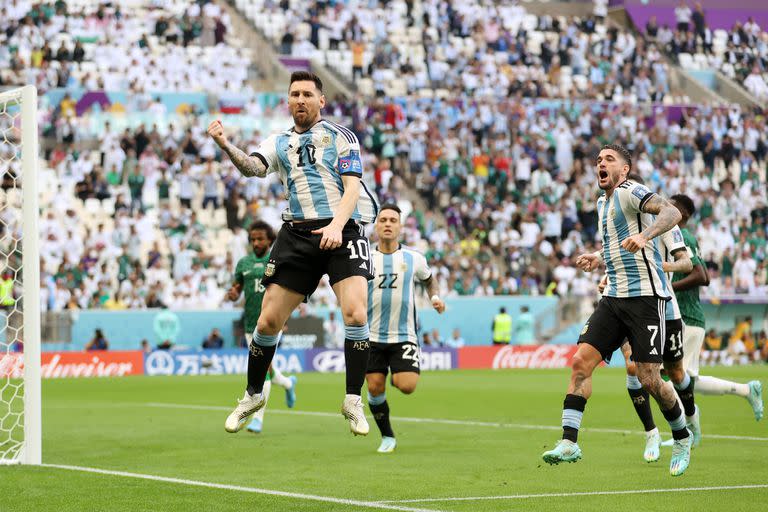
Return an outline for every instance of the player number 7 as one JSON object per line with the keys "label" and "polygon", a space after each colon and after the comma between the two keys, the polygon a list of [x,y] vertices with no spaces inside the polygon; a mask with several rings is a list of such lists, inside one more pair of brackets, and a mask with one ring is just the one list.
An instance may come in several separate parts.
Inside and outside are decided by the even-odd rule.
{"label": "player number 7", "polygon": [[659,328],[657,325],[648,325],[647,327],[650,332],[652,333],[650,343],[652,348],[656,347],[655,346],[655,340],[657,336]]}

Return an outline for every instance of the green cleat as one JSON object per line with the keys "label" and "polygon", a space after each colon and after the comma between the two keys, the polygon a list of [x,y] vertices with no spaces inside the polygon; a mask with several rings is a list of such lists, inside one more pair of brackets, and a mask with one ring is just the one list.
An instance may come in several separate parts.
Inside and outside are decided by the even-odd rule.
{"label": "green cleat", "polygon": [[764,407],[762,396],[762,386],[761,382],[757,380],[753,380],[748,383],[750,394],[746,397],[752,408],[757,422],[758,421],[762,420]]}
{"label": "green cleat", "polygon": [[700,409],[696,404],[694,416],[686,417],[686,425],[689,430],[692,434],[693,438],[692,445],[693,448],[699,447],[701,443],[702,437],[701,427],[700,422]]}
{"label": "green cleat", "polygon": [[679,476],[683,474],[689,466],[690,460],[691,448],[693,440],[693,436],[689,430],[689,434],[686,438],[679,440],[675,440],[673,444],[673,451],[670,466],[670,474],[673,476]]}
{"label": "green cleat", "polygon": [[554,465],[564,462],[575,462],[582,458],[582,453],[577,443],[562,438],[553,449],[545,452],[542,456],[543,460],[549,464]]}

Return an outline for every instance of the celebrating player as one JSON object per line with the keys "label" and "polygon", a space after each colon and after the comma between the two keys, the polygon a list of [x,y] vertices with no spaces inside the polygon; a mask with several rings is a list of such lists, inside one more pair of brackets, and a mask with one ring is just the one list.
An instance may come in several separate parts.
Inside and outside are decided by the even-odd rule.
{"label": "celebrating player", "polygon": [[351,431],[357,435],[367,435],[369,428],[364,414],[360,395],[366,372],[369,352],[367,313],[367,281],[373,278],[369,255],[369,246],[361,225],[373,221],[377,214],[377,203],[362,181],[362,165],[358,140],[350,130],[322,119],[321,110],[325,105],[322,81],[313,73],[301,71],[291,74],[288,104],[294,123],[294,128],[269,137],[249,156],[229,142],[219,121],[210,123],[208,132],[244,176],[264,177],[273,172],[279,173],[290,205],[283,215],[284,224],[280,230],[266,267],[263,282],[266,289],[261,313],[249,352],[247,386],[244,396],[226,420],[224,429],[233,433],[241,430],[248,417],[264,405],[263,384],[277,345],[279,332],[294,309],[314,291],[323,275],[327,274],[340,305],[345,326],[346,392],[341,412],[349,421]]}
{"label": "celebrating player", "polygon": [[743,384],[708,376],[699,376],[699,359],[705,335],[705,319],[699,296],[699,287],[709,285],[709,278],[706,268],[700,257],[696,239],[687,228],[687,223],[696,211],[691,197],[681,194],[670,197],[671,203],[680,211],[682,218],[679,224],[685,244],[691,252],[694,269],[692,273],[676,273],[673,277],[672,285],[686,326],[683,338],[684,356],[684,366],[688,374],[695,380],[697,392],[704,395],[715,395],[732,394],[745,397],[752,409],[756,420],[759,421],[763,415],[762,383],[756,380]]}
{"label": "celebrating player", "polygon": [[[684,327],[677,301],[673,293],[666,309],[666,336],[663,351],[664,368],[681,400],[686,417],[687,428],[693,433],[693,445],[700,443],[701,433],[698,409],[694,399],[694,382],[685,371],[683,364],[684,358],[683,336]],[[660,456],[661,437],[654,421],[650,405],[648,392],[643,389],[637,376],[636,366],[631,357],[631,347],[627,341],[621,347],[626,362],[627,376],[627,388],[634,407],[645,429],[646,435],[646,444],[643,458],[648,462],[656,462]],[[654,240],[662,256],[662,267],[670,284],[672,272],[691,272],[693,265],[679,228],[675,226]],[[643,184],[642,178],[632,173],[628,179]],[[600,285],[601,294],[608,281],[605,275]]]}
{"label": "celebrating player", "polygon": [[381,207],[375,226],[380,243],[372,252],[372,259],[378,275],[369,283],[368,316],[371,331],[370,336],[371,345],[367,377],[369,407],[382,435],[379,453],[389,453],[395,450],[396,440],[391,425],[385,391],[387,372],[391,369],[393,385],[406,395],[415,391],[420,376],[420,352],[416,329],[415,284],[419,282],[425,285],[433,307],[439,314],[445,310],[445,305],[438,295],[438,282],[433,277],[425,257],[412,249],[398,244],[402,227],[399,207],[393,204],[386,204]]}
{"label": "celebrating player", "polygon": [[[262,281],[269,256],[269,249],[275,239],[275,234],[270,225],[262,221],[256,221],[249,227],[249,238],[253,252],[240,259],[236,266],[234,283],[227,293],[227,299],[234,302],[238,299],[244,290],[245,295],[244,314],[244,326],[246,339],[250,345],[262,307],[262,303],[265,291]],[[284,388],[286,392],[286,404],[290,409],[294,406],[296,399],[295,387],[296,383],[296,376],[287,378],[276,368],[270,366],[263,389],[265,404],[268,400],[272,381]],[[265,409],[266,405],[257,412],[248,426],[248,430],[255,433],[261,433]]]}
{"label": "celebrating player", "polygon": [[681,217],[677,209],[666,200],[639,184],[626,180],[631,168],[631,154],[619,145],[607,145],[602,148],[597,159],[598,185],[605,192],[597,201],[598,218],[603,247],[601,251],[579,256],[576,263],[583,271],[593,271],[605,260],[608,282],[602,298],[581,333],[577,353],[573,356],[571,377],[562,412],[563,437],[553,449],[544,453],[543,458],[547,463],[576,462],[583,455],[576,441],[586,403],[592,392],[591,374],[602,360],[608,360],[625,338],[629,339],[640,383],[658,403],[672,430],[675,441],[670,468],[672,476],[681,475],[689,465],[692,436],[686,427],[685,417],[679,405],[672,385],[663,381],[660,372],[665,334],[665,312],[670,293],[663,271],[661,255],[652,240],[675,226]]}

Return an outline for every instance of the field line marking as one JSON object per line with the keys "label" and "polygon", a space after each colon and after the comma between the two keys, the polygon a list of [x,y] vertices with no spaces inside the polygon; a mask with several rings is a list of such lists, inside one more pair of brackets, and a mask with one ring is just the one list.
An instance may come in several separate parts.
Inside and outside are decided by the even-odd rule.
{"label": "field line marking", "polygon": [[[494,428],[506,428],[532,430],[541,430],[562,431],[562,426],[546,425],[539,425],[497,422],[487,422],[471,420],[458,420],[434,418],[421,418],[392,416],[391,419],[403,422],[487,427]],[[161,408],[165,407],[170,408],[200,410],[212,410],[231,411],[232,407],[186,404],[180,404],[152,402],[139,405]],[[268,413],[273,414],[302,415],[321,417],[339,417],[340,414],[327,412],[305,411],[293,411],[274,409],[270,409]],[[768,437],[743,436],[712,434],[705,433],[704,438],[764,442],[768,441]],[[639,430],[629,430],[593,427],[579,429],[583,432],[609,433],[620,434],[646,434]]]}
{"label": "field line marking", "polygon": [[107,475],[155,481],[193,486],[251,493],[322,502],[377,509],[394,510],[408,512],[441,512],[435,509],[424,509],[380,502],[373,502],[339,498],[258,488],[232,485],[144,474],[102,469],[98,468],[56,464],[41,464],[42,467]]}
{"label": "field line marking", "polygon": [[566,493],[551,493],[496,496],[458,497],[415,499],[383,501],[379,503],[391,504],[398,503],[452,502],[457,501],[504,500],[548,498],[559,497],[570,497],[616,495],[643,494],[685,492],[716,491],[729,490],[759,489],[768,488],[768,484],[751,484],[749,485],[719,486],[703,487],[656,489],[625,490],[609,491],[593,491]]}

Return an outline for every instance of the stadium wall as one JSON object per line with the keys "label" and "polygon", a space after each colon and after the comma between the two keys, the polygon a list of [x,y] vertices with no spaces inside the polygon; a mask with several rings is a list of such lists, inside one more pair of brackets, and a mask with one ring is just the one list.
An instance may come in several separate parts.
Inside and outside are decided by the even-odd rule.
{"label": "stadium wall", "polygon": [[[45,352],[42,358],[42,378],[55,378],[122,377],[136,375],[159,376],[184,375],[220,375],[245,374],[247,370],[248,351],[244,349],[224,349],[220,350],[192,350],[172,351],[156,350],[151,352],[133,351]],[[496,346],[453,348],[421,348],[421,369],[425,371],[444,371],[456,369],[520,369],[563,368],[568,366],[577,347],[573,345],[538,345],[518,346],[511,345],[500,347]],[[325,373],[339,373],[345,370],[344,352],[340,349],[283,350],[279,349],[272,363],[284,373],[320,372]],[[0,378],[17,378],[22,375],[23,356],[20,352],[0,355]]]}

